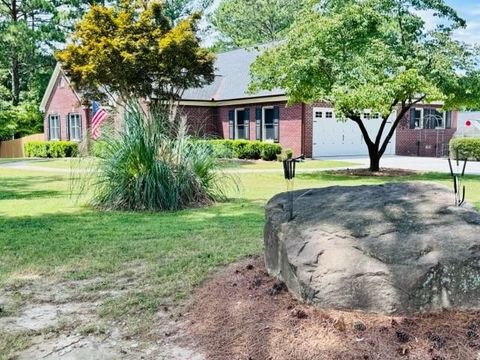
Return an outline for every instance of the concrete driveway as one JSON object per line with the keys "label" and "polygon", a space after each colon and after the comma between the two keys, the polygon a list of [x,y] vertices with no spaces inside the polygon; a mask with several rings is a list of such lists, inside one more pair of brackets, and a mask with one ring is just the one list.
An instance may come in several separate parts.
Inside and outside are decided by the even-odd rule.
{"label": "concrete driveway", "polygon": [[[447,159],[441,158],[419,157],[395,156],[383,156],[381,162],[381,167],[423,171],[432,172],[449,172],[449,167]],[[369,161],[369,157],[332,157],[324,158],[322,159],[347,161],[368,167]],[[466,174],[480,175],[480,162],[468,162],[466,170]]]}

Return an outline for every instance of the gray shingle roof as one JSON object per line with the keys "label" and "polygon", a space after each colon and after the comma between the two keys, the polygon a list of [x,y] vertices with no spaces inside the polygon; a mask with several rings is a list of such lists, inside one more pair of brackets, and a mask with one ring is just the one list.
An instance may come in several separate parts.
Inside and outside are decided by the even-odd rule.
{"label": "gray shingle roof", "polygon": [[186,90],[183,96],[183,100],[205,100],[209,101],[213,100],[218,101],[225,100],[281,95],[286,94],[281,89],[277,89],[270,91],[264,91],[254,94],[247,94],[248,85],[250,81],[249,68],[260,52],[254,49],[237,49],[235,50],[218,54],[215,64],[215,79],[213,83],[202,88],[194,88]]}

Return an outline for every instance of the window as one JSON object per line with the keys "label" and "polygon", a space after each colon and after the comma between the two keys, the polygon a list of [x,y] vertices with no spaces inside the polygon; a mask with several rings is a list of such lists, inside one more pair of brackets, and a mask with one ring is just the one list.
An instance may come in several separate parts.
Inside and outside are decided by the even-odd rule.
{"label": "window", "polygon": [[412,108],[410,114],[410,129],[443,129],[451,127],[451,111],[444,112],[437,108]]}
{"label": "window", "polygon": [[323,113],[321,112],[315,112],[315,117],[318,118],[322,118],[323,117]]}
{"label": "window", "polygon": [[371,114],[368,112],[364,112],[363,115],[363,119],[367,120],[371,118]]}
{"label": "window", "polygon": [[249,128],[249,124],[250,118],[249,113],[249,109],[236,109],[235,112],[235,139],[245,139],[249,140],[250,139]]}
{"label": "window", "polygon": [[49,115],[48,119],[49,127],[49,140],[60,140],[60,119],[59,115]]}
{"label": "window", "polygon": [[444,116],[443,112],[439,111],[439,109],[431,108],[426,108],[424,109],[423,120],[423,128],[425,129],[429,129],[444,128]]}
{"label": "window", "polygon": [[275,129],[275,119],[274,108],[272,107],[264,107],[263,110],[263,140],[270,141],[268,140],[274,141],[276,140]]}
{"label": "window", "polygon": [[371,119],[380,119],[380,113],[373,113],[371,117],[373,118]]}
{"label": "window", "polygon": [[82,128],[81,115],[76,113],[72,113],[68,115],[68,122],[69,136],[70,140],[75,141],[81,141],[82,139]]}
{"label": "window", "polygon": [[325,113],[325,117],[328,118],[333,118],[333,112],[328,111]]}

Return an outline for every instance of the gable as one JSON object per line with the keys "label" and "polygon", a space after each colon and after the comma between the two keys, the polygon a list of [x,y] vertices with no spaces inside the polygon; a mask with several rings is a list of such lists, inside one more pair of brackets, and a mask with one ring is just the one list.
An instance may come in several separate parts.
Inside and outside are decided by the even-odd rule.
{"label": "gable", "polygon": [[55,112],[56,108],[61,106],[63,110],[69,103],[71,108],[80,108],[82,100],[78,93],[72,88],[68,79],[63,72],[59,64],[57,63],[41,102],[40,107],[40,111],[44,113],[49,112]]}

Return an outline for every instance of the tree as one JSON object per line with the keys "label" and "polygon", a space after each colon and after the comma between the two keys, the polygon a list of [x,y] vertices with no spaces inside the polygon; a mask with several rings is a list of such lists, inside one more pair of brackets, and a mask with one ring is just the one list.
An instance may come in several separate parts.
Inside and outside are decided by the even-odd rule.
{"label": "tree", "polygon": [[[2,112],[2,119],[0,127],[0,133],[9,138],[28,133],[27,124],[31,125],[31,131],[37,131],[42,122],[42,117],[38,109],[38,104],[47,85],[55,64],[52,51],[55,46],[65,40],[65,35],[72,23],[72,18],[85,9],[90,1],[76,0],[38,0],[34,1],[16,0],[0,0],[0,108]],[[12,115],[7,119],[8,114]]]}
{"label": "tree", "polygon": [[282,39],[293,22],[296,14],[305,6],[306,0],[222,0],[213,14],[211,18],[212,23],[221,36],[220,43],[225,47],[241,47],[255,45],[275,41]]}
{"label": "tree", "polygon": [[213,0],[165,0],[164,3],[164,15],[170,19],[174,23],[178,22],[182,18],[189,16],[196,12],[200,12],[205,10],[212,4]]}
{"label": "tree", "polygon": [[63,50],[57,53],[57,57],[74,86],[82,91],[88,99],[102,99],[108,93],[115,97],[120,96],[120,102],[141,98],[171,103],[179,99],[186,88],[203,86],[214,80],[214,55],[200,46],[200,41],[196,33],[199,14],[194,14],[180,21],[175,26],[165,15],[162,4],[152,2],[140,9],[134,4],[127,2],[121,7],[92,6],[85,16],[77,25],[70,44]]}
{"label": "tree", "polygon": [[[360,128],[369,151],[371,171],[379,171],[380,161],[399,123],[409,112],[410,108],[419,102],[443,101],[445,108],[479,105],[480,99],[480,89],[476,81],[479,77],[475,48],[453,39],[453,30],[466,24],[452,8],[444,4],[443,0],[333,0],[319,4],[310,11],[302,14],[289,33],[285,42],[268,50],[258,58],[251,68],[252,76],[251,90],[282,88],[288,95],[289,103],[327,101],[332,103],[339,117],[355,122]],[[361,115],[365,109],[380,113],[382,121],[377,134],[369,136]],[[433,11],[441,20],[441,25],[431,31],[425,30],[425,22],[417,15],[419,10]],[[387,125],[387,119],[395,109],[398,113],[389,129]]]}

